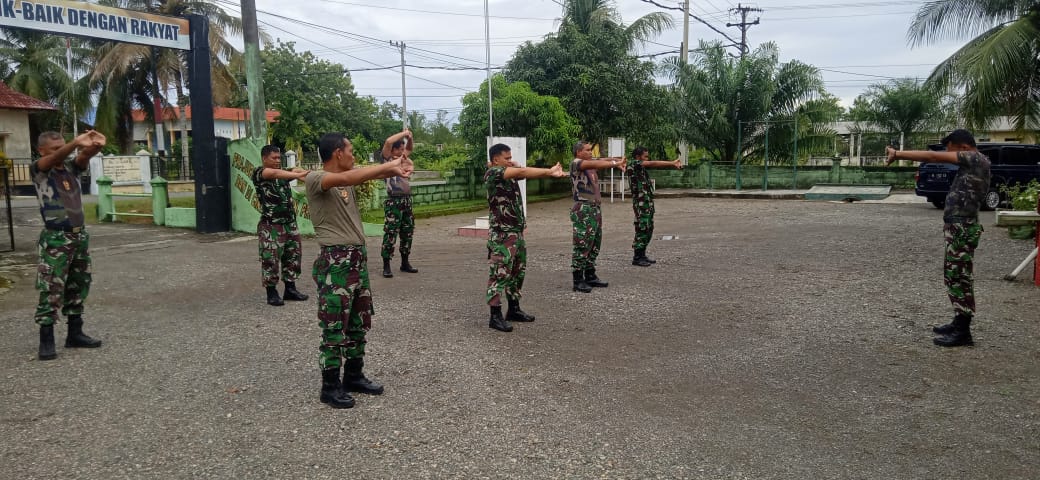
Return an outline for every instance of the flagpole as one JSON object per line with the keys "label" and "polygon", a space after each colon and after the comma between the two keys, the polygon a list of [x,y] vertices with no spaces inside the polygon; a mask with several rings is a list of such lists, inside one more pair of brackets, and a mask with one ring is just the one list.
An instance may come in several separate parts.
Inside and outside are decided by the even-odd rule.
{"label": "flagpole", "polygon": [[[493,137],[493,105],[490,58],[490,38],[489,11],[488,0],[484,0],[485,29],[487,73],[488,100],[489,132],[489,142]],[[488,154],[488,162],[491,163],[490,152]]]}
{"label": "flagpole", "polygon": [[72,63],[71,40],[66,36],[66,56],[68,73],[70,80],[69,103],[72,113],[73,134],[73,138],[78,137],[78,122],[75,103],[75,75],[72,68]]}

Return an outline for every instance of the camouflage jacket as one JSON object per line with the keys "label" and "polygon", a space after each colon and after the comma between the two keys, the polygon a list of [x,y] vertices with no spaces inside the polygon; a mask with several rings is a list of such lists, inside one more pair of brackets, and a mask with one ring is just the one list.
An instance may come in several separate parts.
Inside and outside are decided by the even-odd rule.
{"label": "camouflage jacket", "polygon": [[30,167],[30,174],[36,190],[41,213],[46,228],[58,229],[70,227],[79,227],[84,225],[84,217],[79,176],[83,171],[71,157],[63,162],[63,169],[54,168],[44,172],[38,170],[38,160],[33,162]]}
{"label": "camouflage jacket", "polygon": [[648,170],[643,166],[643,162],[639,159],[633,158],[628,161],[626,169],[626,173],[629,179],[631,193],[634,202],[637,201],[647,200],[652,201],[653,197],[652,185]]}
{"label": "camouflage jacket", "polygon": [[984,155],[976,151],[962,151],[957,154],[959,169],[955,176],[945,202],[944,223],[964,223],[977,220],[978,212],[990,188],[990,160]]}
{"label": "camouflage jacket", "polygon": [[516,179],[506,179],[504,176],[506,167],[491,167],[486,172],[484,178],[489,208],[489,223],[491,232],[523,232],[526,224],[519,184]]}
{"label": "camouflage jacket", "polygon": [[263,166],[255,168],[251,177],[255,187],[257,199],[259,203],[261,212],[261,218],[272,223],[285,224],[295,222],[296,217],[291,188],[288,180],[280,179],[262,179]]}

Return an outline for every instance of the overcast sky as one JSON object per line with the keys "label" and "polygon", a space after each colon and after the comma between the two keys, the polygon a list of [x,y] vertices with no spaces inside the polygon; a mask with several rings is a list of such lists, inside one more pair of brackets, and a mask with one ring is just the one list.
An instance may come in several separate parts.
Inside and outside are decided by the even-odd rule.
{"label": "overcast sky", "polygon": [[[283,0],[256,0],[260,27],[282,41],[295,41],[298,51],[306,50],[349,68],[358,94],[401,103],[401,76],[398,70],[361,70],[399,65],[400,53],[389,41],[404,41],[407,65],[480,69],[476,70],[444,70],[407,68],[407,107],[433,117],[437,109],[445,109],[453,119],[461,109],[461,95],[477,89],[486,76],[484,0],[308,0],[289,3]],[[800,3],[789,0],[766,0],[742,5],[760,7],[763,11],[749,14],[749,21],[759,17],[760,23],[747,30],[751,48],[768,41],[778,44],[782,62],[796,59],[820,68],[828,90],[847,105],[870,84],[892,77],[927,77],[933,67],[961,46],[959,41],[910,48],[905,36],[913,14],[923,2],[818,0]],[[524,41],[536,42],[555,30],[562,10],[555,0],[490,0],[491,67],[503,65]],[[618,0],[616,4],[625,24],[648,13],[662,10],[672,14],[677,25],[638,50],[641,55],[677,51],[682,40],[682,15],[639,0]],[[739,41],[739,29],[725,25],[740,21],[730,10],[737,6],[736,0],[691,0],[691,12]],[[691,46],[699,40],[726,40],[719,34],[691,18],[690,28]],[[681,1],[657,0],[659,4],[681,7]],[[229,10],[237,1],[225,2]],[[662,60],[670,54],[653,58]]]}

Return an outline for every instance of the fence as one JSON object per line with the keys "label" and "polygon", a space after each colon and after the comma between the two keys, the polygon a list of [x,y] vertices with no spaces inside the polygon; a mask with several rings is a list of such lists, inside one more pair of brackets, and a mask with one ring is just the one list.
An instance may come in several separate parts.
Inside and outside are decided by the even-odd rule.
{"label": "fence", "polygon": [[717,189],[807,189],[816,184],[887,184],[897,188],[914,188],[915,182],[916,166],[900,167],[842,165],[843,159],[831,159],[830,165],[796,165],[772,163],[767,165],[759,164],[737,164],[733,162],[720,162],[704,159],[698,164],[689,166],[681,170],[653,170],[650,175],[657,180],[657,188]]}
{"label": "fence", "polygon": [[194,173],[192,163],[190,158],[186,159],[182,157],[172,157],[156,156],[154,155],[149,157],[149,164],[154,175],[165,179],[169,181],[189,181],[194,180]]}
{"label": "fence", "polygon": [[12,199],[13,193],[12,191],[13,185],[11,181],[10,168],[6,165],[0,164],[0,199],[3,199],[4,216],[0,218],[0,225],[6,224],[6,228],[9,238],[9,242],[6,246],[0,245],[0,251],[13,251],[15,247],[14,240]]}

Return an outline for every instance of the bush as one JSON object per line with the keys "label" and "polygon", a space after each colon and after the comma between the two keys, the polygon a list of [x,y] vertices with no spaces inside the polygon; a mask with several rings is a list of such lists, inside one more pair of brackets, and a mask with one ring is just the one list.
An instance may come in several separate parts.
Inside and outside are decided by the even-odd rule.
{"label": "bush", "polygon": [[1028,211],[1035,211],[1037,208],[1038,194],[1040,194],[1040,182],[1034,179],[1024,186],[1020,183],[1017,183],[1013,186],[1001,186],[1001,189],[1008,199],[1010,199],[1013,210]]}

